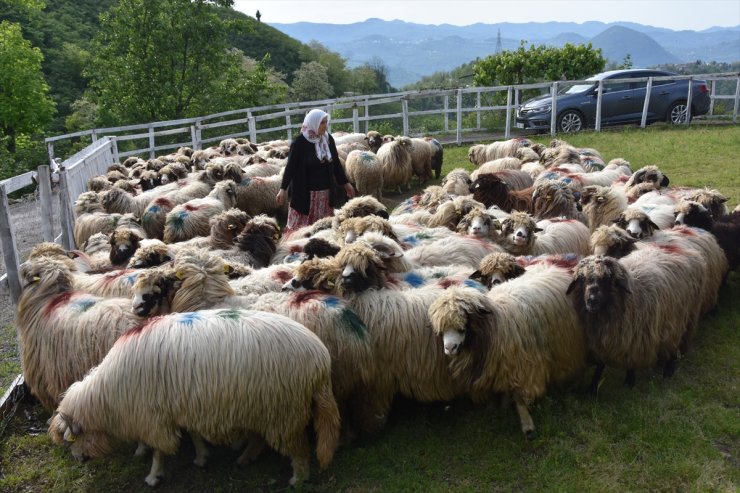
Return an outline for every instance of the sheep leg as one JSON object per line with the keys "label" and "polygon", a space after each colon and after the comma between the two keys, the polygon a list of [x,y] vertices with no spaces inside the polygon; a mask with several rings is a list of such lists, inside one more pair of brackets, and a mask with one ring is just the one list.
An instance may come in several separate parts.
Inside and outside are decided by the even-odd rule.
{"label": "sheep leg", "polygon": [[634,369],[629,369],[626,373],[624,384],[628,386],[629,388],[633,388],[635,386],[636,380],[636,373]]}
{"label": "sheep leg", "polygon": [[522,430],[524,433],[527,440],[531,440],[535,438],[536,434],[533,421],[526,405],[527,404],[522,403],[520,399],[516,399],[516,405],[517,411],[519,415]]}
{"label": "sheep leg", "polygon": [[204,467],[208,456],[209,452],[202,438],[199,434],[191,432],[190,434],[195,450],[195,455],[194,464],[200,467]]}
{"label": "sheep leg", "polygon": [[677,367],[678,360],[678,356],[674,354],[669,359],[666,363],[663,370],[663,377],[668,378],[672,377]]}
{"label": "sheep leg", "polygon": [[287,438],[278,451],[291,458],[293,473],[289,483],[292,487],[308,479],[309,475],[310,453],[310,448],[307,434],[302,431],[291,437],[285,437]]}
{"label": "sheep leg", "polygon": [[139,457],[143,456],[147,453],[148,449],[148,448],[143,442],[139,442],[135,451],[134,454],[135,457]]}
{"label": "sheep leg", "polygon": [[241,465],[245,465],[255,460],[260,455],[266,444],[265,440],[260,435],[253,433],[249,433],[248,438],[247,447],[237,460],[237,463]]}
{"label": "sheep leg", "polygon": [[598,363],[594,371],[591,382],[587,390],[590,395],[596,396],[598,392],[599,387],[602,382],[602,377],[605,366],[603,363]]}
{"label": "sheep leg", "polygon": [[149,486],[154,487],[159,483],[160,479],[164,477],[163,468],[163,463],[162,452],[159,450],[154,450],[152,464],[151,469],[149,475],[146,476],[145,481]]}

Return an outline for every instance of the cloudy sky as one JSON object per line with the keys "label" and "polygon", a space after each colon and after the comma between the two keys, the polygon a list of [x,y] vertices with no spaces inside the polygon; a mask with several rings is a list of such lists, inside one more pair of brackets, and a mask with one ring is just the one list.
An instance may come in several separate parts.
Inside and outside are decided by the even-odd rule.
{"label": "cloudy sky", "polygon": [[394,19],[423,24],[440,24],[467,25],[477,23],[487,23],[512,22],[516,23],[558,21],[582,23],[588,21],[614,22],[627,21],[677,30],[687,29],[699,31],[714,26],[728,27],[740,25],[740,0],[512,0],[296,0],[235,0],[234,8],[253,17],[258,9],[265,23],[280,23],[313,22],[343,24],[363,21],[369,18]]}

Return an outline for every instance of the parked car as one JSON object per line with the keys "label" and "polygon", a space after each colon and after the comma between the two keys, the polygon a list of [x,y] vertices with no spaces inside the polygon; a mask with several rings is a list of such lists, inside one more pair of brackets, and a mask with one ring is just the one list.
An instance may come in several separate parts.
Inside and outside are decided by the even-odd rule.
{"label": "parked car", "polygon": [[[629,69],[603,72],[586,79],[587,83],[566,87],[556,96],[556,107],[557,111],[556,128],[558,132],[569,133],[595,126],[597,101],[598,81],[614,79],[635,79],[653,77],[677,76],[677,74],[665,71],[645,69]],[[647,81],[603,83],[601,110],[601,125],[608,125],[641,122],[647,87]],[[653,80],[647,115],[647,122],[666,121],[673,124],[685,123],[687,116],[687,101],[689,80]],[[549,94],[528,100],[518,109],[516,117],[516,127],[526,129],[550,129],[551,119],[552,99]],[[710,101],[706,81],[694,80],[692,86],[691,117],[705,114],[709,111]]]}

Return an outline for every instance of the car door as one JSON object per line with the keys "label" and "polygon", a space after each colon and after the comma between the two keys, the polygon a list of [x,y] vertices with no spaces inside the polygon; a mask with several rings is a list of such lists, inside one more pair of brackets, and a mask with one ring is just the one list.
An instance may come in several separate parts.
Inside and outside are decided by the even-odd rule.
{"label": "car door", "polygon": [[[662,81],[653,81],[648,109],[647,117],[648,121],[654,121],[662,118],[673,98],[673,90],[676,86],[676,81],[664,80]],[[633,99],[635,104],[634,113],[635,120],[641,120],[647,88],[647,81],[633,82]],[[635,78],[656,77],[667,75],[662,73],[646,71],[634,75]]]}
{"label": "car door", "polygon": [[617,82],[606,82],[610,79],[625,79],[630,76],[622,74],[612,76],[605,80],[602,93],[602,105],[601,110],[602,124],[612,124],[627,121],[631,118],[634,111],[634,101],[633,90],[629,81]]}

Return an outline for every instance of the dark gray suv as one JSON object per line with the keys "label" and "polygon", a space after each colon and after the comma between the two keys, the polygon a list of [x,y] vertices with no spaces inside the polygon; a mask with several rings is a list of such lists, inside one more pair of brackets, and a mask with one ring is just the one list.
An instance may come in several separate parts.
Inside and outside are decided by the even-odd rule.
{"label": "dark gray suv", "polygon": [[[557,116],[556,123],[556,132],[569,133],[595,126],[597,99],[598,81],[613,79],[636,79],[654,77],[676,76],[676,74],[665,71],[645,69],[630,69],[603,72],[587,79],[588,83],[566,86],[558,95],[556,99]],[[608,125],[641,122],[648,81],[604,83],[602,90],[601,125]],[[665,121],[675,124],[686,122],[688,88],[689,80],[653,80],[647,115],[647,122]],[[552,99],[550,95],[544,95],[527,101],[517,110],[516,123],[517,128],[550,130]],[[694,80],[692,86],[691,117],[708,113],[710,102],[706,81]]]}

